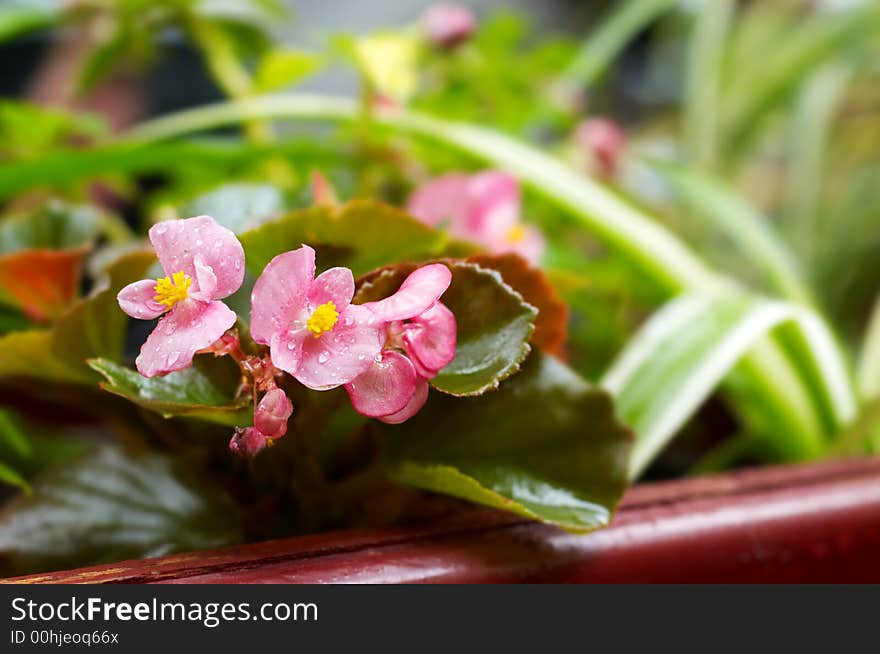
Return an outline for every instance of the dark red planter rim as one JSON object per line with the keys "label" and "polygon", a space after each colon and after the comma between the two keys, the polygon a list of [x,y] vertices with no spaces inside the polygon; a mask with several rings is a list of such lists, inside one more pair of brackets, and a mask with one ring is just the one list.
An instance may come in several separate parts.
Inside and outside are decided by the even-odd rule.
{"label": "dark red planter rim", "polygon": [[880,458],[866,458],[805,465],[768,467],[705,477],[639,485],[628,491],[610,527],[587,535],[576,535],[499,512],[475,510],[437,524],[415,528],[339,532],[43,574],[5,580],[20,583],[277,583],[656,582],[880,582]]}

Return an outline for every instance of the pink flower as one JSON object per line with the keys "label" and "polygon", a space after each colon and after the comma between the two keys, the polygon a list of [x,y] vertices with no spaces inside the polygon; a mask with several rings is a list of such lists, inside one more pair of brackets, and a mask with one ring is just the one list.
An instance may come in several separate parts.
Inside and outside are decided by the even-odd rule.
{"label": "pink flower", "polygon": [[266,267],[254,286],[252,297],[251,333],[255,341],[269,346],[273,365],[290,374],[307,387],[316,390],[326,390],[348,383],[367,370],[381,350],[385,340],[384,327],[370,310],[351,303],[354,292],[354,280],[351,270],[339,267],[330,269],[315,277],[315,251],[304,244],[300,249],[277,255]]}
{"label": "pink flower", "polygon": [[275,440],[285,435],[287,430],[287,422],[293,411],[293,406],[282,389],[274,388],[266,393],[257,406],[255,410],[253,427],[237,428],[229,443],[229,449],[234,453],[244,457],[253,457],[263,449],[274,444]]}
{"label": "pink flower", "polygon": [[244,273],[244,251],[233,233],[215,222],[211,217],[205,215],[187,219],[162,222],[150,228],[149,236],[166,276],[157,280],[143,280],[130,284],[121,290],[117,297],[121,309],[134,318],[151,319],[164,315],[144,344],[136,361],[137,370],[147,378],[190,367],[195,353],[213,344],[236,322],[236,314],[218,300],[230,295],[240,287]]}
{"label": "pink flower", "polygon": [[453,47],[469,39],[475,30],[477,21],[472,11],[467,7],[455,4],[438,3],[429,7],[423,17],[423,27],[427,38],[432,44],[442,47]]}
{"label": "pink flower", "polygon": [[580,147],[597,167],[600,174],[605,177],[612,177],[616,174],[619,167],[620,157],[626,142],[625,134],[615,121],[605,118],[591,118],[581,122],[575,130],[575,139]]}
{"label": "pink flower", "polygon": [[271,440],[264,434],[254,427],[248,427],[246,428],[236,428],[234,433],[229,443],[229,448],[231,452],[240,456],[247,458],[253,457],[270,444]]}
{"label": "pink flower", "polygon": [[428,381],[454,358],[456,346],[456,321],[451,311],[438,300],[451,283],[451,272],[443,264],[431,264],[415,270],[404,282],[395,294],[383,300],[362,305],[374,313],[387,327],[387,340],[382,354],[374,359],[370,368],[346,386],[354,408],[360,413],[394,424],[404,421],[419,411],[426,401],[428,393]]}
{"label": "pink flower", "polygon": [[269,438],[276,439],[285,435],[287,430],[287,422],[293,412],[293,405],[283,390],[279,388],[274,388],[265,394],[255,409],[254,418],[254,427]]}
{"label": "pink flower", "polygon": [[411,196],[408,203],[408,211],[424,223],[435,227],[447,225],[451,236],[479,244],[492,253],[515,252],[534,264],[539,261],[545,246],[541,233],[535,228],[520,222],[521,206],[520,188],[516,179],[506,173],[491,170],[471,175],[452,173],[439,177],[418,188]]}

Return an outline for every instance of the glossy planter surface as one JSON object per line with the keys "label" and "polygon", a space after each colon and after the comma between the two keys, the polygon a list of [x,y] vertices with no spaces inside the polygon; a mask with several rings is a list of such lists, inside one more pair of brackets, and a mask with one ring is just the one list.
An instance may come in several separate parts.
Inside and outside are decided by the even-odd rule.
{"label": "glossy planter surface", "polygon": [[880,582],[880,459],[862,459],[806,465],[762,468],[707,477],[639,485],[628,492],[610,527],[587,535],[576,535],[500,513],[475,509],[443,523],[417,528],[333,533],[38,575],[7,580],[30,583],[325,583],[608,582]]}

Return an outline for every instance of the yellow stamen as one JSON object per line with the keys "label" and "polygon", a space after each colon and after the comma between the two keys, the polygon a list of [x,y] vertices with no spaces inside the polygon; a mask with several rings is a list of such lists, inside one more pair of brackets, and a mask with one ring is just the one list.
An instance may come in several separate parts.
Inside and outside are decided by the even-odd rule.
{"label": "yellow stamen", "polygon": [[308,320],[306,325],[307,329],[313,333],[316,338],[324,332],[329,331],[335,326],[339,316],[334,302],[330,301],[317,307]]}
{"label": "yellow stamen", "polygon": [[157,279],[154,289],[156,294],[153,299],[158,303],[166,306],[170,309],[176,304],[184,300],[188,297],[188,290],[192,282],[191,278],[182,271],[179,271],[168,277]]}
{"label": "yellow stamen", "polygon": [[523,241],[526,237],[526,228],[522,225],[516,225],[508,232],[507,237],[507,241],[510,243],[519,243]]}

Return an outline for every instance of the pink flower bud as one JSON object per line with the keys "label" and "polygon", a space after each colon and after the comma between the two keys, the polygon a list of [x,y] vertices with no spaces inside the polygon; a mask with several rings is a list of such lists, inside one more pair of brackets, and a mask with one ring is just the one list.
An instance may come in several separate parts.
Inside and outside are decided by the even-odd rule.
{"label": "pink flower bud", "polygon": [[247,428],[237,428],[229,443],[229,447],[230,451],[242,457],[250,458],[254,456],[267,446],[268,442],[266,435],[262,433],[257,429],[252,426]]}
{"label": "pink flower bud", "polygon": [[469,8],[459,5],[442,3],[433,5],[427,9],[423,17],[423,25],[427,39],[436,46],[452,48],[469,39],[476,27],[476,19],[473,13]]}
{"label": "pink flower bud", "polygon": [[612,120],[604,118],[594,118],[582,121],[576,129],[575,137],[578,143],[598,166],[600,174],[606,177],[614,176],[617,171],[621,153],[625,144],[626,136],[622,129]]}
{"label": "pink flower bud", "polygon": [[268,438],[279,438],[287,432],[287,422],[293,411],[293,405],[282,389],[276,388],[266,393],[255,410],[254,421],[255,428]]}

